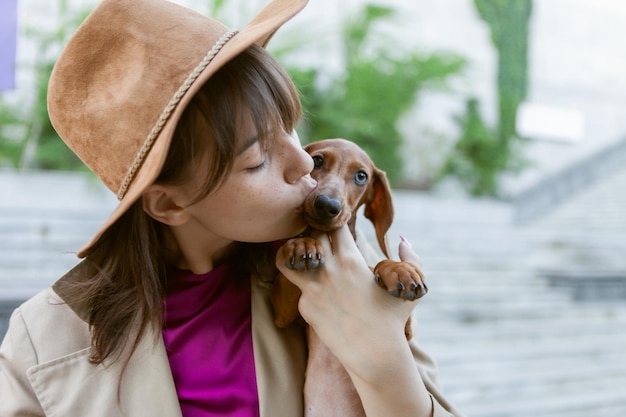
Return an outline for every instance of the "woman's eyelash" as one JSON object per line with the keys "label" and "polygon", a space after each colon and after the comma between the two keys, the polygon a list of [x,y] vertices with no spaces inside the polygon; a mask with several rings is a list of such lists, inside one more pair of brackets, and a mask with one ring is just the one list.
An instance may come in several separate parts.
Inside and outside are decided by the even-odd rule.
{"label": "woman's eyelash", "polygon": [[269,158],[265,157],[262,163],[254,167],[251,167],[247,169],[247,171],[252,172],[257,171],[262,169],[267,165],[268,159]]}

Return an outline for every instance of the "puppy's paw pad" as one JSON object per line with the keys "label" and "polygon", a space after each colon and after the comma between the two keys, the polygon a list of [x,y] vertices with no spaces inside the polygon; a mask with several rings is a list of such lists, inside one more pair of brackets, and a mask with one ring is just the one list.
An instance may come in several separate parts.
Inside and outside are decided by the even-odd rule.
{"label": "puppy's paw pad", "polygon": [[421,270],[412,263],[383,260],[374,268],[374,272],[377,283],[388,291],[390,295],[407,300],[413,301],[422,297],[427,293],[428,289],[425,283]]}

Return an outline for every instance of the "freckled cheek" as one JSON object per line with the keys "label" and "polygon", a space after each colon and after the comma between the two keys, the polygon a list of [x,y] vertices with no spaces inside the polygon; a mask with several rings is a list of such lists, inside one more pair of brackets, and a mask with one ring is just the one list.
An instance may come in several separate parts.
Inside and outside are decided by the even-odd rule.
{"label": "freckled cheek", "polygon": [[247,190],[245,192],[233,197],[231,200],[232,204],[230,208],[232,210],[232,214],[238,213],[237,217],[239,217],[241,222],[249,223],[254,222],[263,222],[268,210],[267,197],[272,194],[265,189],[263,192]]}
{"label": "freckled cheek", "polygon": [[245,206],[245,211],[250,220],[255,220],[264,224],[272,224],[276,222],[284,222],[288,211],[290,211],[290,202],[276,190],[268,187],[261,192],[256,192],[248,195],[243,203]]}
{"label": "freckled cheek", "polygon": [[257,205],[263,202],[265,196],[268,192],[268,190],[261,187],[251,187],[253,188],[248,188],[242,191],[242,193],[238,196],[238,200],[245,205]]}

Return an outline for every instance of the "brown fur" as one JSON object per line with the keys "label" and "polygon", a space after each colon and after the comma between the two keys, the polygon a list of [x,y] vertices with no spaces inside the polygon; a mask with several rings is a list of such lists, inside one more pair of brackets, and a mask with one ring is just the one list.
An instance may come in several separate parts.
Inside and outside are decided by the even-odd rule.
{"label": "brown fur", "polygon": [[[366,153],[354,143],[343,139],[329,139],[310,144],[304,148],[314,159],[315,167],[311,175],[318,181],[318,186],[307,198],[304,204],[304,215],[307,222],[312,228],[323,231],[332,231],[347,224],[354,238],[357,210],[364,205],[364,214],[374,225],[378,243],[385,256],[390,258],[386,242],[386,233],[392,224],[394,212],[390,187],[385,173],[376,167]],[[307,339],[309,351],[304,392],[306,417],[322,416],[327,417],[356,417],[365,415],[360,400],[347,372],[309,326],[307,326]],[[373,270],[380,286],[387,289],[391,295],[410,300],[423,296],[427,290],[420,270],[414,265],[404,262],[396,262],[388,259],[379,262]],[[280,274],[273,289],[272,299],[277,327],[284,327],[299,319],[302,323],[298,310],[298,302],[301,290]],[[300,237],[288,240],[286,244],[292,256],[287,265],[291,269],[301,270],[317,268],[323,266],[323,252],[320,243],[315,239],[308,237]],[[410,318],[405,328],[407,339],[411,338]]]}

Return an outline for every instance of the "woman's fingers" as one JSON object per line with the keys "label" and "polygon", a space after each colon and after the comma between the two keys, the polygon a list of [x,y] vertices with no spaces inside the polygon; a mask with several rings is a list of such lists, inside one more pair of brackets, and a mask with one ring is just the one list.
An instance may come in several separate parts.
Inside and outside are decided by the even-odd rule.
{"label": "woman's fingers", "polygon": [[319,240],[327,252],[327,256],[333,256],[339,251],[350,253],[350,251],[358,250],[356,243],[347,225],[340,228],[329,232],[315,231],[312,232],[311,236]]}

